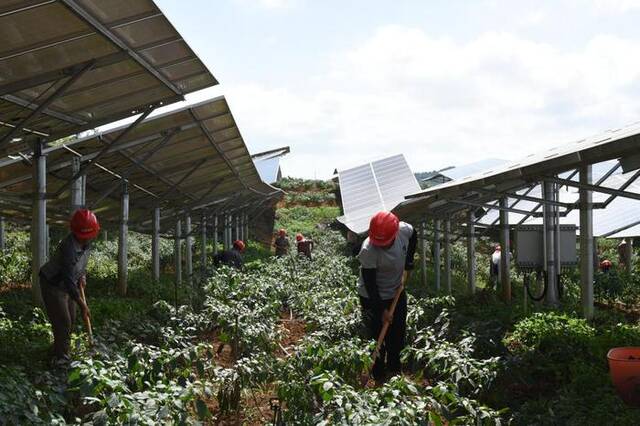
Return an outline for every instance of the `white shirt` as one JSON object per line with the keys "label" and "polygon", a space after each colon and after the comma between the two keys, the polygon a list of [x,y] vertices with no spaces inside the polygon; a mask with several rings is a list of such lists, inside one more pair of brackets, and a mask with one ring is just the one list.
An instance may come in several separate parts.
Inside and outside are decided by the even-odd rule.
{"label": "white shirt", "polygon": [[[401,283],[404,270],[409,241],[413,233],[413,228],[410,224],[400,221],[398,234],[391,246],[385,249],[371,244],[369,238],[366,238],[357,257],[360,262],[362,268],[367,269],[376,268],[376,283],[378,288],[378,292],[382,300],[388,300],[393,298],[397,288]],[[361,296],[368,298],[362,274],[360,273],[358,284],[358,291]]]}

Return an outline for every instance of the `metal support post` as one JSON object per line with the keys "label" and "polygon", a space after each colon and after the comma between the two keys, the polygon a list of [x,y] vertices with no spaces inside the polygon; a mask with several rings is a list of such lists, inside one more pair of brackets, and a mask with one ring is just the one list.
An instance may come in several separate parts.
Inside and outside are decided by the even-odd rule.
{"label": "metal support post", "polygon": [[222,248],[223,251],[227,249],[227,229],[226,225],[227,223],[227,219],[225,214],[222,214],[220,218],[220,234],[221,238]]}
{"label": "metal support post", "polygon": [[433,248],[434,252],[434,267],[435,283],[435,287],[436,293],[440,293],[441,285],[441,273],[440,250],[440,232],[441,222],[437,218],[434,222],[434,244]]}
{"label": "metal support post", "polygon": [[225,250],[227,250],[231,249],[232,243],[232,230],[231,223],[232,217],[230,214],[226,214],[225,217],[225,229],[226,237]]}
{"label": "metal support post", "polygon": [[234,233],[233,224],[233,215],[229,213],[228,218],[228,249],[232,249],[233,239],[233,231]]}
{"label": "metal support post", "polygon": [[206,214],[202,214],[201,219],[201,270],[202,278],[206,277],[207,265],[207,219]]}
{"label": "metal support post", "polygon": [[230,221],[230,228],[229,232],[230,238],[230,242],[229,244],[231,248],[233,244],[233,242],[237,239],[237,235],[236,220],[237,216],[231,214],[229,219]]}
{"label": "metal support post", "polygon": [[[71,214],[77,210],[84,207],[84,198],[85,190],[86,176],[80,176],[72,182],[71,189],[71,193],[70,208]],[[72,174],[75,175],[80,171],[81,163],[81,158],[76,156],[72,157]]]}
{"label": "metal support post", "polygon": [[[559,285],[560,287],[559,277],[562,271],[561,257],[560,234],[560,212],[558,207],[554,207],[554,225],[555,229],[554,236],[554,242],[555,246],[554,248],[556,271],[556,283],[558,295],[558,301],[559,299]],[[559,185],[554,185],[553,200],[559,200]]]}
{"label": "metal support post", "polygon": [[39,140],[35,142],[33,160],[33,173],[34,191],[31,233],[32,263],[32,288],[34,301],[39,307],[43,305],[39,279],[39,271],[46,261],[47,254],[46,251],[47,239],[46,230],[46,192],[47,188],[46,181],[46,156],[42,154],[43,142]]}
{"label": "metal support post", "polygon": [[[500,214],[500,239],[501,247],[500,270],[500,277],[503,299],[506,303],[510,303],[511,299],[510,261],[511,254],[510,243],[509,212],[501,209]],[[500,206],[508,206],[508,198],[503,196],[500,200]]]}
{"label": "metal support post", "polygon": [[241,240],[242,240],[241,227],[240,218],[240,214],[236,214],[235,217],[236,238],[236,239]]}
{"label": "metal support post", "polygon": [[0,216],[0,252],[4,253],[6,249],[6,221],[4,217]]}
{"label": "metal support post", "polygon": [[244,215],[244,230],[243,235],[246,240],[250,239],[249,238],[249,217],[248,213],[245,212]]}
{"label": "metal support post", "polygon": [[631,273],[633,269],[632,267],[633,265],[633,239],[631,238],[627,238],[627,244],[625,248],[625,258],[627,261],[625,266],[626,268],[625,269],[627,273]]}
{"label": "metal support post", "polygon": [[154,282],[159,282],[160,278],[160,221],[161,213],[159,207],[155,207],[153,213],[152,246],[152,274]]}
{"label": "metal support post", "polygon": [[227,230],[228,219],[226,213],[221,216],[222,227],[221,231],[222,241],[222,249],[227,251],[228,247],[228,228]]}
{"label": "metal support post", "polygon": [[122,296],[126,295],[127,291],[128,267],[128,230],[129,208],[129,195],[127,183],[124,180],[122,184],[121,205],[121,213],[118,246],[118,293]]}
{"label": "metal support post", "polygon": [[213,226],[213,230],[212,234],[213,238],[213,254],[216,255],[218,250],[218,215],[214,215],[213,219],[214,221]]}
{"label": "metal support post", "polygon": [[420,258],[421,286],[426,289],[427,283],[427,276],[426,247],[426,226],[425,222],[421,222],[419,226],[419,238]]}
{"label": "metal support post", "polygon": [[[593,225],[592,198],[592,192],[581,188],[579,201],[580,209],[580,271],[581,293],[581,299],[584,317],[587,319],[593,318],[594,310],[594,294],[593,290],[594,274],[594,266],[593,262],[594,250]],[[592,184],[592,165],[580,167],[580,183],[586,185]]]}
{"label": "metal support post", "polygon": [[185,237],[186,235],[185,244],[185,266],[186,278],[188,287],[191,287],[193,283],[192,276],[193,278],[193,261],[192,256],[193,242],[193,238],[191,235],[192,229],[191,222],[191,218],[190,214],[185,214]]}
{"label": "metal support post", "polygon": [[44,261],[45,263],[49,260],[50,254],[51,236],[49,223],[45,224],[45,257]]}
{"label": "metal support post", "polygon": [[[546,203],[543,207],[543,223],[544,233],[543,238],[545,249],[545,257],[547,282],[546,303],[555,307],[558,303],[558,297],[556,277],[557,271],[555,248],[556,248],[555,233],[556,229],[555,224],[555,207]],[[545,181],[543,185],[544,199],[553,200],[555,188],[553,183]]]}
{"label": "metal support post", "polygon": [[451,265],[451,223],[448,218],[445,222],[444,239],[445,237],[445,254],[444,252],[445,260],[445,286],[446,284],[448,294],[451,295],[452,293],[452,288]]}
{"label": "metal support post", "polygon": [[468,285],[468,289],[469,293],[474,294],[476,289],[476,271],[475,248],[475,236],[474,215],[472,210],[468,211],[467,224],[467,265]]}
{"label": "metal support post", "polygon": [[175,243],[174,250],[175,272],[174,292],[175,304],[176,310],[178,306],[178,288],[182,283],[182,262],[181,239],[181,221],[178,219],[175,226]]}

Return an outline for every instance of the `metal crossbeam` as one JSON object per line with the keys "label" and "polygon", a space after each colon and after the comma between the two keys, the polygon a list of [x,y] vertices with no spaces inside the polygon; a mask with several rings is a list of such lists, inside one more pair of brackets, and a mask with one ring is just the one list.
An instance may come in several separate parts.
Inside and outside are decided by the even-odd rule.
{"label": "metal crossbeam", "polygon": [[[622,185],[617,189],[623,191],[625,190],[635,182],[640,176],[640,170],[639,170],[633,175]],[[606,199],[603,203],[603,204],[605,208],[617,197],[616,195],[612,195]]]}
{"label": "metal crossbeam", "polygon": [[[116,152],[122,150],[149,143],[154,141],[161,137],[160,133],[137,139],[121,144],[111,152]],[[32,176],[32,172],[12,179],[0,182],[0,189],[31,180]],[[65,160],[48,166],[48,172],[56,171],[71,166],[71,160]],[[98,154],[98,152],[87,154],[83,154],[81,159],[83,163],[93,160]],[[60,147],[53,147],[43,150],[43,153],[49,153],[60,149]],[[62,145],[62,149],[72,149],[73,143],[68,145],[66,144]]]}
{"label": "metal crossbeam", "polygon": [[601,186],[593,184],[585,184],[570,180],[550,176],[544,178],[545,181],[565,186],[569,186],[590,191],[614,195],[616,196],[638,200],[640,200],[640,194]]}
{"label": "metal crossbeam", "polygon": [[[154,147],[146,153],[131,166],[120,174],[121,180],[126,180],[138,164],[142,165],[152,157],[157,152],[162,148],[178,134],[179,130],[175,129],[170,132]],[[118,181],[100,195],[91,205],[91,209],[95,209],[96,206],[118,188],[123,184],[119,181]]]}
{"label": "metal crossbeam", "polygon": [[95,61],[91,61],[87,63],[50,95],[47,99],[43,101],[26,117],[22,120],[0,140],[0,147],[7,144],[17,132],[27,125],[30,121],[38,115],[54,101],[58,98],[73,84],[83,75],[93,67]]}
{"label": "metal crossbeam", "polygon": [[53,3],[57,0],[21,0],[19,8],[14,5],[9,7],[0,7],[0,18],[32,9],[49,4]]}
{"label": "metal crossbeam", "polygon": [[[195,163],[195,165],[181,178],[173,185],[175,189],[179,188],[180,185],[194,173],[204,164],[210,159],[204,158],[206,159],[202,159]],[[171,188],[161,195],[161,198],[165,198],[171,191]]]}
{"label": "metal crossbeam", "polygon": [[640,225],[640,220],[638,220],[623,226],[615,229],[606,233],[606,234],[599,235],[599,237],[604,238],[606,238],[617,233],[624,231],[635,226]]}
{"label": "metal crossbeam", "polygon": [[[105,167],[98,163],[96,163],[95,166],[106,173],[111,175],[119,179],[121,177],[117,173]],[[138,190],[155,198],[159,197],[152,192],[141,186],[136,184],[131,185]],[[67,146],[62,145],[64,148],[75,156],[83,158],[82,153],[78,152]],[[94,186],[87,182],[87,188],[91,189],[92,192],[99,192],[99,190]],[[64,178],[56,176],[61,180]]]}
{"label": "metal crossbeam", "polygon": [[126,128],[112,141],[107,143],[105,147],[100,150],[90,162],[83,165],[77,173],[57,191],[53,194],[53,198],[58,198],[66,189],[74,181],[80,177],[86,175],[90,167],[97,162],[99,158],[113,151],[120,141],[124,138],[143,121],[147,118],[149,114],[153,111],[154,107],[150,107],[143,113],[132,123]]}
{"label": "metal crossbeam", "polygon": [[[516,227],[517,228],[518,228],[526,221],[532,216],[536,217],[537,213],[536,213],[543,205],[542,203],[538,203],[531,211],[531,213],[522,218],[518,223]],[[578,172],[580,170],[576,169],[568,176],[568,179],[572,179]],[[564,213],[565,217],[572,209],[572,208],[568,208]]]}
{"label": "metal crossbeam", "polygon": [[195,199],[191,194],[186,193],[176,186],[174,182],[154,170],[148,166],[144,164],[140,164],[128,154],[122,151],[117,152],[123,157],[135,164],[142,170],[148,174],[156,178],[163,183],[183,195],[190,198]]}
{"label": "metal crossbeam", "polygon": [[211,145],[225,162],[228,167],[234,175],[235,175],[245,188],[249,189],[249,188],[236,170],[231,162],[220,148],[219,148],[209,132],[201,121],[198,120],[194,113],[192,109],[189,109],[189,112],[192,117],[199,125],[200,129]]}
{"label": "metal crossbeam", "polygon": [[[538,184],[535,184],[531,186],[521,195],[526,196],[528,196],[529,193],[534,190],[537,185]],[[494,227],[499,221],[500,218],[498,217],[491,223],[490,227]],[[517,199],[509,206],[511,207],[515,207],[522,199]]]}
{"label": "metal crossbeam", "polygon": [[[529,196],[525,194],[519,194],[507,191],[501,193],[499,192],[481,189],[478,189],[478,191],[498,196],[505,196],[509,198],[513,198],[520,201],[528,201],[535,202],[540,204],[544,204],[556,206],[560,207],[571,208],[574,206],[574,203],[568,203],[557,201],[545,200],[540,198]],[[513,208],[513,205],[509,206]]]}
{"label": "metal crossbeam", "polygon": [[[78,125],[84,125],[88,123],[81,119],[63,112],[57,111],[50,108],[44,108],[40,113],[40,114]],[[22,107],[26,109],[35,110],[38,108],[38,104],[34,101],[25,100],[14,95],[8,94],[0,96],[2,99],[6,101]],[[65,96],[70,92],[66,91]],[[22,129],[26,131],[26,127]],[[48,135],[45,132],[40,132]],[[19,126],[11,126],[13,127],[18,127]]]}
{"label": "metal crossbeam", "polygon": [[501,205],[496,205],[484,203],[480,203],[458,200],[449,200],[450,203],[458,204],[468,206],[480,207],[495,210],[506,211],[519,214],[523,214],[525,215],[530,213],[529,211],[500,206]]}

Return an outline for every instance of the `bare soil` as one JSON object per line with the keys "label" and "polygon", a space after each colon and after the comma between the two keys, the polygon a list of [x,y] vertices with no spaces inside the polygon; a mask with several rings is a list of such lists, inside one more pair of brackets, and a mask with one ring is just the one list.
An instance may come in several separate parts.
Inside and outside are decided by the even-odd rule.
{"label": "bare soil", "polygon": [[595,301],[594,305],[600,308],[617,311],[625,315],[627,319],[633,322],[640,320],[640,307],[636,306],[630,306],[621,302],[603,302]]}
{"label": "bare soil", "polygon": [[[271,408],[271,400],[277,397],[277,388],[272,382],[262,387],[255,389],[244,389],[241,403],[238,412],[221,415],[217,400],[213,398],[206,403],[214,419],[205,424],[218,426],[255,425],[262,425],[272,423],[273,419],[273,412]],[[294,352],[296,346],[304,336],[306,331],[306,325],[304,321],[295,317],[291,311],[283,312],[280,316],[279,326],[283,336],[277,344],[275,354],[280,358],[291,356]],[[214,347],[216,364],[228,368],[234,368],[235,358],[230,345],[220,342],[217,330],[203,334],[202,339],[211,343]]]}
{"label": "bare soil", "polygon": [[32,288],[30,283],[9,283],[7,284],[0,285],[0,294],[7,293],[16,290],[23,290]]}

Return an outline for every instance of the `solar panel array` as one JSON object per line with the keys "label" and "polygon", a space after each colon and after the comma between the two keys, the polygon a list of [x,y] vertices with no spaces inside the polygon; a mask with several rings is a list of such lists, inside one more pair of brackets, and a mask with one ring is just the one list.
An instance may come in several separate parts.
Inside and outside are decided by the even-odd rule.
{"label": "solar panel array", "polygon": [[[219,97],[148,118],[133,130],[120,139],[112,151],[100,158],[98,164],[88,170],[87,205],[92,206],[107,191],[122,180],[124,173],[130,184],[131,219],[134,229],[147,230],[143,224],[149,222],[151,207],[162,206],[167,211],[193,210],[233,197],[236,201],[234,207],[248,201],[279,195],[281,192],[263,182],[260,178],[224,97]],[[126,124],[101,133],[89,136],[55,148],[50,148],[47,152],[49,170],[58,172],[49,174],[48,191],[54,193],[65,185],[73,174],[68,166],[73,157],[80,157],[86,165],[105,145],[106,141],[116,140],[126,129]],[[31,166],[20,159],[0,161],[0,187],[6,200],[8,195],[19,196],[30,191],[32,186]],[[119,187],[108,198],[96,205],[103,221],[117,223],[119,216]],[[0,202],[0,215],[28,218],[31,209],[28,203],[22,208],[11,202]],[[50,216],[65,220],[69,203],[65,197],[49,201]]]}
{"label": "solar panel array", "polygon": [[[503,165],[433,187],[409,196],[395,211],[406,220],[414,220],[424,216],[450,219],[461,224],[466,221],[465,212],[470,209],[478,212],[480,207],[489,212],[478,222],[487,226],[497,223],[498,212],[495,208],[498,199],[510,192],[541,199],[540,182],[556,175],[565,179],[582,165],[593,165],[593,181],[597,182],[605,177],[600,185],[615,189],[623,189],[630,177],[635,178],[635,172],[623,174],[618,170],[608,177],[604,174],[621,159],[637,155],[640,150],[640,125],[636,123],[624,128],[608,131],[593,137],[574,142]],[[615,198],[593,191],[594,203],[609,201],[605,209],[594,209],[594,235],[605,236],[621,228],[633,226],[639,221],[638,205],[636,200],[620,197]],[[538,207],[537,213],[542,211],[537,202],[526,200],[517,201],[511,196],[508,204],[514,209],[530,212]],[[574,189],[560,191],[560,202],[571,204],[578,200],[578,192]],[[569,206],[572,210],[563,223],[578,223],[578,206]],[[519,223],[526,215],[511,211],[509,215],[510,223]],[[640,195],[640,187],[635,183],[625,189]],[[527,223],[539,221],[541,219],[531,219]],[[577,173],[571,179],[578,181]]]}
{"label": "solar panel array", "polygon": [[[87,205],[98,210],[102,222],[117,225],[120,221],[120,194],[123,181],[128,182],[131,210],[129,220],[132,228],[143,232],[150,228],[151,207],[160,207],[171,219],[163,221],[163,227],[171,225],[177,214],[207,207],[236,209],[276,199],[283,194],[261,180],[225,99],[221,97],[193,105],[177,106],[186,94],[216,85],[217,81],[152,0],[6,0],[0,6],[0,153],[0,214],[28,224],[32,213],[34,185],[32,181],[34,149],[44,139],[47,165],[47,215],[50,223],[62,223],[68,219],[70,185],[73,174],[71,164],[79,160],[86,177]],[[128,123],[76,140],[77,134],[128,118]],[[148,115],[170,104],[172,111]]]}

